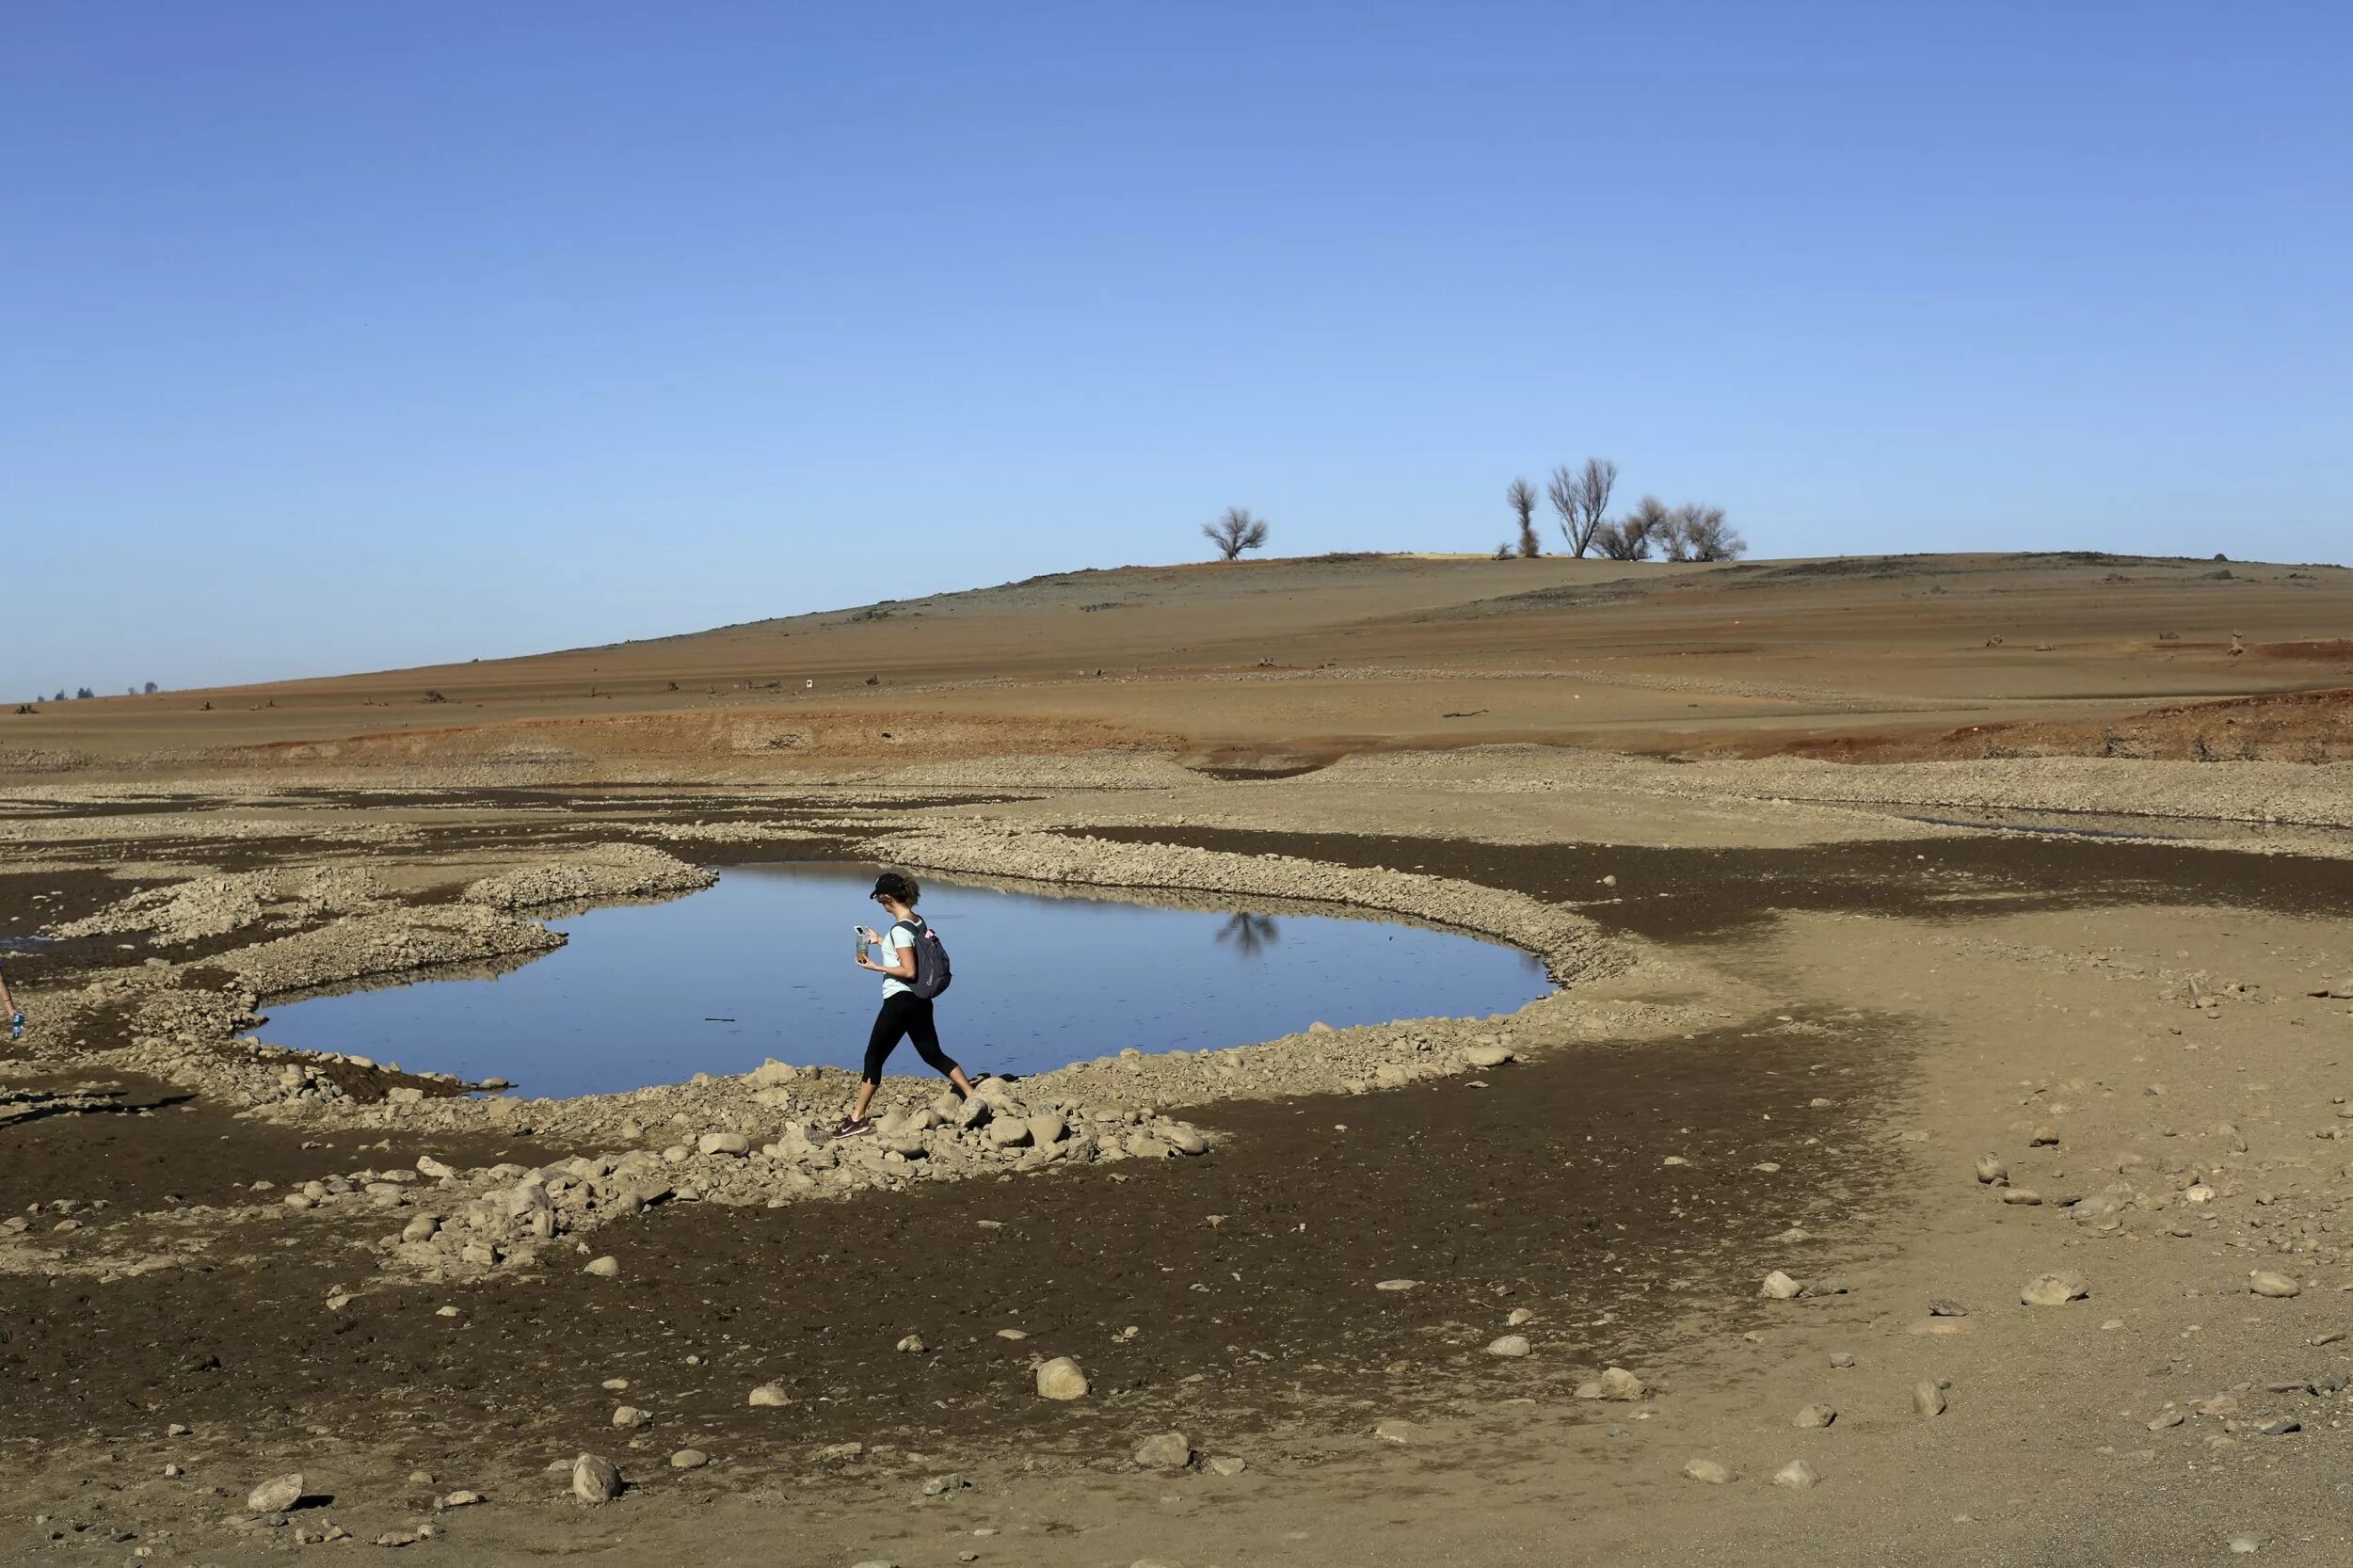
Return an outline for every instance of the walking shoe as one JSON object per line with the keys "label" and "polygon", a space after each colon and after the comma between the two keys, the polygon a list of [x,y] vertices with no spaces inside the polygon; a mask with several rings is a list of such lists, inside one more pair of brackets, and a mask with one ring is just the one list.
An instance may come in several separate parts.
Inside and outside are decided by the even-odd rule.
{"label": "walking shoe", "polygon": [[834,1130],[833,1136],[839,1138],[870,1134],[874,1130],[871,1119],[861,1118],[845,1118]]}

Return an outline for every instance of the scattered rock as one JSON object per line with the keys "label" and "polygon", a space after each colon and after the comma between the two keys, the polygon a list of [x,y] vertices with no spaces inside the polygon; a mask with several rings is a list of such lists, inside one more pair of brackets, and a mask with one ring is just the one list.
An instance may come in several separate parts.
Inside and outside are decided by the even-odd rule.
{"label": "scattered rock", "polygon": [[1641,1378],[1623,1368],[1612,1367],[1606,1369],[1599,1378],[1577,1384],[1574,1396],[1579,1399],[1628,1402],[1640,1400],[1646,1397],[1649,1390]]}
{"label": "scattered rock", "polygon": [[1381,1441],[1400,1445],[1405,1445],[1420,1441],[1424,1434],[1423,1429],[1412,1422],[1401,1418],[1386,1418],[1375,1424],[1374,1433]]}
{"label": "scattered rock", "polygon": [[752,1407],[779,1408],[792,1404],[792,1399],[780,1386],[772,1384],[759,1386],[750,1391],[747,1403]]}
{"label": "scattered rock", "polygon": [[622,1478],[612,1462],[594,1454],[582,1454],[575,1460],[571,1468],[571,1488],[574,1496],[584,1503],[601,1504],[618,1496],[622,1489]]}
{"label": "scattered rock", "polygon": [[1374,1288],[1378,1290],[1391,1292],[1399,1292],[1409,1291],[1418,1288],[1421,1282],[1406,1278],[1397,1278],[1377,1282]]}
{"label": "scattered rock", "polygon": [[1800,1490],[1810,1489],[1818,1483],[1820,1477],[1815,1467],[1803,1459],[1795,1459],[1783,1467],[1771,1478],[1775,1486]]}
{"label": "scattered rock", "polygon": [[1913,1386],[1913,1400],[1916,1414],[1925,1416],[1942,1416],[1948,1407],[1945,1387],[1937,1380],[1922,1380]]}
{"label": "scattered rock", "polygon": [[728,1132],[712,1132],[704,1134],[696,1141],[696,1151],[702,1155],[745,1156],[750,1152],[750,1142],[744,1135]]}
{"label": "scattered rock", "polygon": [[1495,1339],[1485,1347],[1486,1352],[1492,1355],[1508,1358],[1525,1358],[1532,1352],[1530,1343],[1525,1336],[1517,1335],[1508,1335]]}
{"label": "scattered rock", "polygon": [[608,1255],[597,1257],[584,1266],[583,1272],[593,1276],[608,1279],[617,1277],[621,1269],[616,1256]]}
{"label": "scattered rock", "polygon": [[1721,1464],[1710,1459],[1695,1457],[1688,1461],[1680,1472],[1685,1478],[1711,1485],[1726,1484],[1735,1479],[1734,1473]]}
{"label": "scattered rock", "polygon": [[1481,1069],[1497,1067],[1512,1062],[1515,1059],[1514,1053],[1508,1048],[1497,1044],[1475,1043],[1464,1048],[1464,1057],[1466,1063],[1473,1067]]}
{"label": "scattered rock", "polygon": [[1084,1397],[1089,1391],[1088,1381],[1077,1363],[1071,1357],[1062,1356],[1041,1363],[1035,1370],[1035,1388],[1039,1397],[1061,1401],[1074,1400]]}
{"label": "scattered rock", "polygon": [[611,1423],[616,1429],[633,1430],[648,1425],[653,1418],[650,1412],[638,1407],[622,1404],[612,1413]]}
{"label": "scattered rock", "polygon": [[1832,1426],[1837,1418],[1836,1408],[1825,1403],[1814,1403],[1801,1408],[1794,1416],[1793,1425],[1801,1429],[1823,1429]]}
{"label": "scattered rock", "polygon": [[1157,1470],[1172,1470],[1182,1469],[1191,1464],[1193,1454],[1188,1439],[1182,1432],[1166,1432],[1147,1438],[1133,1451],[1133,1461],[1139,1467]]}
{"label": "scattered rock", "polygon": [[669,1458],[669,1464],[674,1469],[690,1470],[703,1467],[710,1463],[709,1457],[703,1450],[688,1448],[674,1451]]}
{"label": "scattered rock", "polygon": [[2277,1299],[2292,1298],[2300,1294],[2302,1288],[2300,1281],[2292,1276],[2270,1271],[2252,1271],[2249,1275],[2249,1291],[2259,1296]]}
{"label": "scattered rock", "polygon": [[249,1512],[256,1514],[269,1514],[282,1512],[294,1508],[304,1495],[305,1478],[301,1472],[290,1472],[270,1479],[253,1488],[247,1498],[247,1507]]}
{"label": "scattered rock", "polygon": [[488,1500],[480,1493],[467,1489],[460,1489],[437,1498],[435,1505],[436,1509],[443,1511],[481,1505]]}
{"label": "scattered rock", "polygon": [[2022,1304],[2033,1306],[2060,1306],[2089,1296],[2088,1285],[2079,1276],[2070,1273],[2046,1273],[2036,1275],[2021,1290]]}
{"label": "scattered rock", "polygon": [[1991,1185],[2003,1185],[2009,1181],[2009,1173],[2006,1163],[1995,1155],[1990,1153],[1979,1156],[1976,1160],[1975,1169],[1976,1177],[1978,1182]]}
{"label": "scattered rock", "polygon": [[1929,1309],[1931,1317],[1944,1318],[1964,1318],[1968,1316],[1966,1308],[1947,1299],[1931,1298],[1929,1303]]}
{"label": "scattered rock", "polygon": [[1802,1288],[1798,1281],[1780,1270],[1775,1270],[1765,1276],[1761,1284],[1759,1294],[1767,1298],[1777,1300],[1794,1299],[1800,1294]]}
{"label": "scattered rock", "polygon": [[928,1348],[920,1336],[910,1334],[897,1342],[895,1349],[902,1353],[923,1353]]}
{"label": "scattered rock", "polygon": [[2035,1128],[2030,1139],[2030,1144],[2037,1147],[2057,1146],[2060,1142],[2059,1134],[2054,1126],[2046,1124]]}
{"label": "scattered rock", "polygon": [[1207,1462],[1209,1470],[1219,1476],[1229,1478],[1242,1474],[1247,1468],[1246,1460],[1238,1456],[1215,1456]]}
{"label": "scattered rock", "polygon": [[1852,1352],[1833,1352],[1829,1354],[1829,1365],[1834,1368],[1851,1368],[1857,1363]]}

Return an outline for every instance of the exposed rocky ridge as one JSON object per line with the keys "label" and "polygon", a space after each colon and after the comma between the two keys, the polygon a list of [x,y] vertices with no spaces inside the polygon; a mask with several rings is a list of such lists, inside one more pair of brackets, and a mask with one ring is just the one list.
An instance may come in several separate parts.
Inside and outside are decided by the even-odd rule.
{"label": "exposed rocky ridge", "polygon": [[686,891],[711,887],[719,879],[715,872],[687,862],[649,845],[624,841],[600,845],[564,857],[479,879],[465,888],[461,897],[468,904],[506,910],[593,899],[607,899]]}
{"label": "exposed rocky ridge", "polygon": [[1105,887],[1174,888],[1329,902],[1393,913],[1495,936],[1540,955],[1561,984],[1599,978],[1622,966],[1625,950],[1605,938],[1596,923],[1567,909],[1513,892],[1422,873],[1367,868],[1342,868],[1288,856],[1250,856],[1181,846],[1128,843],[1026,833],[976,823],[874,838],[864,846],[878,858],[913,867]]}

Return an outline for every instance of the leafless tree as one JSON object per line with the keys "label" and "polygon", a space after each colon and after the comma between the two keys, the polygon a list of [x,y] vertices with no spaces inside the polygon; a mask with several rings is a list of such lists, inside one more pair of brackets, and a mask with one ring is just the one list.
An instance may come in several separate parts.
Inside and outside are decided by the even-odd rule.
{"label": "leafless tree", "polygon": [[1202,533],[1215,544],[1224,561],[1235,561],[1242,552],[1261,548],[1269,537],[1270,529],[1267,520],[1254,518],[1247,508],[1229,505],[1215,522],[1202,525]]}
{"label": "leafless tree", "polygon": [[1711,562],[1734,560],[1746,553],[1747,544],[1738,533],[1726,524],[1724,508],[1688,504],[1673,512],[1671,527],[1674,545],[1669,559]]}
{"label": "leafless tree", "polygon": [[1603,526],[1596,535],[1596,543],[1603,554],[1611,559],[1629,561],[1649,559],[1654,545],[1668,544],[1674,533],[1673,515],[1657,497],[1645,495],[1625,518]]}
{"label": "leafless tree", "polygon": [[1538,499],[1536,492],[1524,477],[1515,477],[1507,488],[1506,499],[1516,519],[1518,534],[1517,552],[1522,559],[1535,559],[1541,554],[1541,545],[1532,520]]}
{"label": "leafless tree", "polygon": [[1561,519],[1561,526],[1575,556],[1586,556],[1602,526],[1618,472],[1614,461],[1589,456],[1580,472],[1562,466],[1554,469],[1547,487],[1547,497]]}

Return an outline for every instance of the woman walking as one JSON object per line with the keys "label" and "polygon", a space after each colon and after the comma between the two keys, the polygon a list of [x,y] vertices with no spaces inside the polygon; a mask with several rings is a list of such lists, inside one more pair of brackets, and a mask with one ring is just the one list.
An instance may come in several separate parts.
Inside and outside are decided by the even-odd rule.
{"label": "woman walking", "polygon": [[[911,1038],[923,1062],[951,1080],[960,1098],[970,1096],[973,1087],[959,1064],[940,1050],[932,998],[917,991],[919,943],[930,942],[936,951],[937,941],[915,908],[920,892],[913,879],[892,871],[879,876],[871,896],[891,916],[892,923],[885,934],[861,927],[856,965],[884,975],[882,1004],[871,1032],[855,1107],[836,1130],[836,1136],[857,1136],[873,1130],[868,1114],[885,1064],[902,1038]],[[869,947],[880,947],[887,961],[878,963],[870,955]]]}

